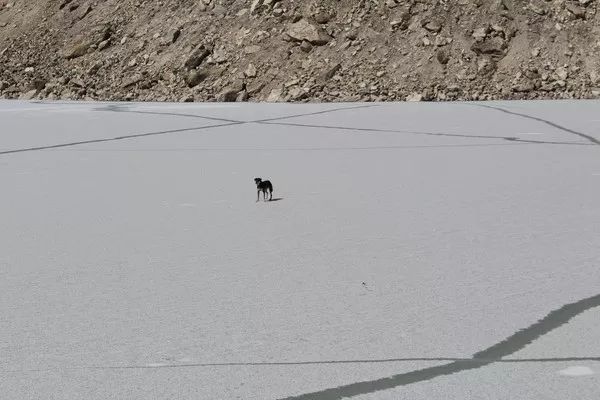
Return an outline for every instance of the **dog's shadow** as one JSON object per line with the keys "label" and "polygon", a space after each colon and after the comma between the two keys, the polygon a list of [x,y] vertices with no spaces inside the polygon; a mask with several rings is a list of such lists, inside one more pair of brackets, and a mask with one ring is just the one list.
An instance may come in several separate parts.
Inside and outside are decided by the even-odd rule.
{"label": "dog's shadow", "polygon": [[273,199],[269,200],[269,202],[273,202],[280,201],[284,200],[284,198],[271,198]]}

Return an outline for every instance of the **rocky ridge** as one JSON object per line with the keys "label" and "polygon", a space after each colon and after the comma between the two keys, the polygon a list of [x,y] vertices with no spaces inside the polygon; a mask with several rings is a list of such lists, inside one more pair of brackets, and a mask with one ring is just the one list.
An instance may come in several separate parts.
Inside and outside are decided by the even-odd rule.
{"label": "rocky ridge", "polygon": [[597,0],[308,0],[0,0],[0,98],[95,100],[177,101],[423,101],[523,99],[600,98],[600,19]]}

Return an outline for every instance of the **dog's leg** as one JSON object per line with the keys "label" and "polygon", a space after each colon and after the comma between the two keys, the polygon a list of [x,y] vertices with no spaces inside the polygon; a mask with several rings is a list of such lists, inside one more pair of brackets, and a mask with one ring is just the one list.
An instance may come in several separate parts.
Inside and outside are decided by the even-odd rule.
{"label": "dog's leg", "polygon": [[257,190],[257,198],[256,202],[258,202],[260,197],[260,190]]}

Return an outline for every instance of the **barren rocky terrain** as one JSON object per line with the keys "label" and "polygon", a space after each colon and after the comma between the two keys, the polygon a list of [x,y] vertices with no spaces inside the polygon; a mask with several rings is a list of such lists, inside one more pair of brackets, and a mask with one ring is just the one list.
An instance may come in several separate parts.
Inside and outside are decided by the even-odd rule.
{"label": "barren rocky terrain", "polygon": [[340,0],[104,0],[0,0],[0,98],[43,99],[169,101],[434,101],[461,100],[589,98],[600,97],[600,19],[597,0]]}

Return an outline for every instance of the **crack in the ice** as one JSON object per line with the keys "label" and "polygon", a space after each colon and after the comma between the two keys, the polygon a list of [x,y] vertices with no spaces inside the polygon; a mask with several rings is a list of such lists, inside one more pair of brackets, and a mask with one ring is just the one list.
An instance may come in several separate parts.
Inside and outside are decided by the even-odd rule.
{"label": "crack in the ice", "polygon": [[[346,130],[364,132],[399,133],[432,136],[483,139],[493,139],[532,144],[571,145],[589,145],[589,143],[531,140],[510,136],[454,134],[450,133],[384,129],[305,124],[288,122],[276,122],[288,119],[365,108],[378,107],[374,104],[365,104],[349,107],[342,107],[299,114],[247,121],[229,119],[202,115],[165,112],[158,112],[127,109],[128,105],[108,104],[93,110],[98,111],[174,116],[195,118],[225,122],[223,124],[177,129],[146,133],[119,136],[112,138],[103,138],[34,147],[0,151],[0,155],[72,147],[80,145],[106,142],[190,131],[254,123],[270,125],[292,126],[325,129]],[[559,129],[576,134],[595,144],[600,144],[596,139],[588,135],[565,128],[546,120],[506,110],[497,107],[475,104],[481,107],[492,108],[503,112],[537,120],[548,124]]]}
{"label": "crack in the ice", "polygon": [[139,369],[165,369],[188,368],[217,367],[253,367],[323,365],[358,364],[377,364],[392,363],[415,362],[439,362],[450,361],[475,363],[479,364],[484,363],[546,363],[579,362],[589,361],[596,362],[600,362],[600,357],[565,357],[541,358],[497,359],[469,358],[439,357],[413,357],[411,358],[364,359],[344,360],[325,360],[277,362],[226,362],[204,363],[187,363],[165,364],[160,363],[143,365],[107,365],[71,366],[56,368],[44,368],[20,370],[8,370],[2,372],[11,373],[51,372],[58,369],[63,370],[116,370]]}
{"label": "crack in the ice", "polygon": [[107,142],[124,140],[128,139],[152,136],[165,135],[169,134],[200,130],[242,124],[240,123],[227,123],[225,124],[213,125],[196,127],[176,129],[145,133],[126,135],[109,138],[92,139],[83,141],[70,142],[58,144],[34,147],[17,149],[0,151],[0,155],[6,155],[10,154],[35,151],[69,147],[81,145]]}
{"label": "crack in the ice", "polygon": [[502,341],[474,354],[473,358],[466,360],[460,360],[447,364],[413,371],[375,380],[358,382],[342,386],[296,396],[287,397],[280,400],[336,400],[386,390],[419,382],[428,381],[441,376],[451,375],[457,373],[478,368],[498,362],[504,357],[514,354],[548,333],[566,324],[573,318],[588,310],[600,306],[600,294],[564,306],[551,312],[547,316],[528,327],[519,331]]}
{"label": "crack in the ice", "polygon": [[495,139],[515,142],[519,142],[537,144],[570,145],[590,145],[589,143],[579,142],[571,142],[549,141],[522,139],[518,137],[510,136],[478,135],[462,134],[458,134],[438,132],[413,131],[409,130],[379,129],[381,128],[362,128],[339,126],[295,123],[277,122],[258,122],[267,125],[275,125],[301,127],[323,129],[344,130],[362,132],[393,133],[398,133],[419,135],[449,137],[483,139]]}
{"label": "crack in the ice", "polygon": [[6,155],[10,154],[52,149],[70,147],[81,145],[114,141],[136,138],[199,130],[252,123],[259,123],[297,117],[314,115],[353,109],[371,107],[376,105],[364,105],[352,107],[343,107],[295,115],[290,115],[274,118],[251,121],[243,121],[189,114],[166,113],[137,111],[124,109],[126,105],[109,104],[105,106],[96,108],[97,111],[142,113],[161,115],[181,116],[222,121],[227,122],[223,124],[186,128],[169,130],[138,134],[125,135],[112,138],[103,138],[95,139],[50,145],[0,151],[0,155]]}
{"label": "crack in the ice", "polygon": [[519,116],[520,117],[537,121],[545,124],[565,132],[576,135],[587,140],[593,144],[600,145],[600,140],[592,136],[560,125],[551,121],[538,117],[505,109],[500,107],[488,105],[474,103],[468,105],[484,108],[491,109],[505,113],[511,115]]}
{"label": "crack in the ice", "polygon": [[229,119],[209,116],[194,114],[177,113],[169,112],[161,112],[149,111],[135,110],[127,109],[126,107],[118,105],[106,105],[108,106],[94,108],[93,111],[102,112],[135,113],[133,114],[159,115],[181,117],[192,118],[196,118],[217,121],[222,122],[237,123],[241,123],[245,121],[242,121]]}
{"label": "crack in the ice", "polygon": [[341,107],[298,114],[287,115],[283,116],[262,119],[242,121],[202,115],[166,112],[144,111],[131,109],[126,105],[114,104],[110,104],[102,107],[95,108],[94,111],[102,111],[128,113],[174,116],[205,119],[226,122],[251,123],[268,123],[272,121],[277,121],[294,118],[325,114],[334,112],[358,109],[376,107],[378,106],[373,104],[363,105],[359,105],[348,107]]}
{"label": "crack in the ice", "polygon": [[[193,152],[216,151],[222,152],[233,151],[296,151],[358,151],[381,150],[425,149],[434,148],[440,149],[445,148],[494,147],[521,146],[534,144],[527,142],[520,143],[470,143],[458,144],[424,145],[372,146],[356,147],[210,147],[202,148],[198,147],[174,148],[110,148],[106,149],[84,148],[64,151],[87,152]],[[580,144],[589,146],[589,144]]]}
{"label": "crack in the ice", "polygon": [[325,110],[323,110],[307,113],[277,117],[248,121],[246,122],[259,123],[267,123],[272,121],[276,121],[293,118],[311,116],[324,114],[332,112],[351,110],[366,108],[380,107],[376,104],[363,104],[349,107],[342,107]]}

